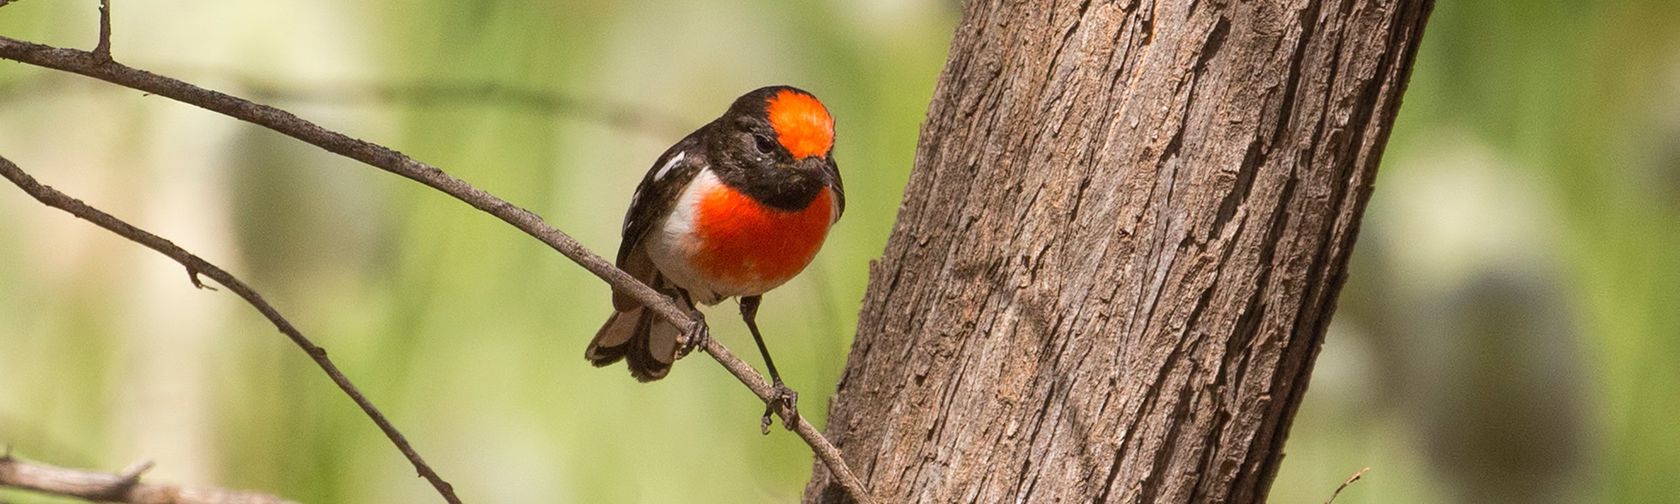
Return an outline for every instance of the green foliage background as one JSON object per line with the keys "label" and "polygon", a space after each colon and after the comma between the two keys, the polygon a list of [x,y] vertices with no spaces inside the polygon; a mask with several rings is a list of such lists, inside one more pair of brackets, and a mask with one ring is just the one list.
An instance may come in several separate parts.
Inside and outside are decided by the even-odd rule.
{"label": "green foliage background", "polygon": [[[1340,309],[1272,494],[1275,502],[1321,502],[1354,470],[1374,468],[1337,502],[1680,502],[1680,434],[1669,428],[1680,408],[1680,255],[1680,6],[1664,0],[1536,1],[1440,1],[1379,180]],[[0,62],[0,152],[48,183],[165,236],[241,274],[326,348],[470,502],[787,502],[798,498],[812,458],[794,435],[758,435],[756,400],[713,363],[689,360],[659,384],[637,385],[621,368],[593,369],[579,355],[608,310],[607,289],[583,270],[503,224],[432,191],[265,131],[167,100],[18,64]],[[612,253],[625,200],[654,155],[748,89],[772,83],[796,84],[822,96],[839,119],[838,158],[847,177],[849,212],[808,274],[767,298],[763,324],[808,415],[820,416],[844,362],[871,260],[883,248],[915,150],[917,131],[958,15],[955,3],[929,0],[481,2],[406,0],[261,2],[159,1],[117,4],[115,55],[124,62],[291,109],[312,120],[404,151],[535,211],[602,253]],[[437,499],[369,422],[294,347],[230,294],[194,291],[177,265],[0,186],[0,439],[21,456],[67,466],[116,469],[139,457],[157,461],[156,479],[264,490],[307,502],[429,502]],[[91,48],[96,27],[94,1],[29,0],[0,9],[0,35]],[[711,311],[715,334],[750,357],[751,342],[727,305]],[[54,502],[28,493],[0,491],[3,502]]]}

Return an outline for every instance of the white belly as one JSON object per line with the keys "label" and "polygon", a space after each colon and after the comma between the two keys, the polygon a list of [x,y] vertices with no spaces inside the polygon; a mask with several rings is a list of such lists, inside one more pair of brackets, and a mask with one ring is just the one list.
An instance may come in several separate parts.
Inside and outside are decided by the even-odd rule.
{"label": "white belly", "polygon": [[668,281],[688,292],[694,302],[708,305],[716,304],[729,297],[757,295],[779,285],[743,284],[707,278],[694,268],[692,260],[698,253],[699,240],[695,233],[695,223],[700,197],[722,183],[710,169],[702,169],[685,188],[674,207],[660,223],[656,224],[644,239],[649,256]]}

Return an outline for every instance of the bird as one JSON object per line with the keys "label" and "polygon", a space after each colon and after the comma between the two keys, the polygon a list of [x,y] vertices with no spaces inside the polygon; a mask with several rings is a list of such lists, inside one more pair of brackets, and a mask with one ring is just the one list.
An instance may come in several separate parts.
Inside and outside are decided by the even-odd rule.
{"label": "bird", "polygon": [[756,342],[776,392],[764,415],[767,430],[771,411],[780,404],[796,415],[797,396],[781,379],[755,320],[763,294],[791,280],[809,265],[846,208],[841,174],[832,154],[835,136],[834,121],[826,106],[811,93],[790,85],[761,87],[738,97],[721,116],[702,126],[662,152],[637,186],[623,222],[616,266],[687,308],[696,321],[692,327],[677,328],[628,294],[615,289],[612,298],[613,311],[586,348],[586,358],[599,368],[624,360],[634,378],[645,383],[666,377],[675,361],[710,336],[697,305],[714,305],[736,297],[742,318]]}

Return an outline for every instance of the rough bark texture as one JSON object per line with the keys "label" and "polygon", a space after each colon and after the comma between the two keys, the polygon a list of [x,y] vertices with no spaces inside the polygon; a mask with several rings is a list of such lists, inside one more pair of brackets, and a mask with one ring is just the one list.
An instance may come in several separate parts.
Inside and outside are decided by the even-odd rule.
{"label": "rough bark texture", "polygon": [[[880,500],[887,502],[1263,502],[1330,317],[1374,175],[1431,5],[1430,0],[1092,2],[1087,0],[969,1],[923,129],[918,156],[892,237],[872,276],[852,353],[832,409],[828,433]],[[818,466],[805,500],[837,503],[846,500]]]}

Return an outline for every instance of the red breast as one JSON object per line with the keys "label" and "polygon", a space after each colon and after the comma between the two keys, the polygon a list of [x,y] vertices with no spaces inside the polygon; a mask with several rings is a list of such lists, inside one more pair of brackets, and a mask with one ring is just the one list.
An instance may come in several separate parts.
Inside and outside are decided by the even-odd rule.
{"label": "red breast", "polygon": [[696,272],[710,280],[729,284],[767,289],[782,284],[796,275],[809,264],[823,243],[834,219],[835,203],[830,189],[825,187],[804,209],[791,211],[770,207],[725,184],[714,184],[707,188],[696,201],[692,237],[697,243],[690,261]]}

